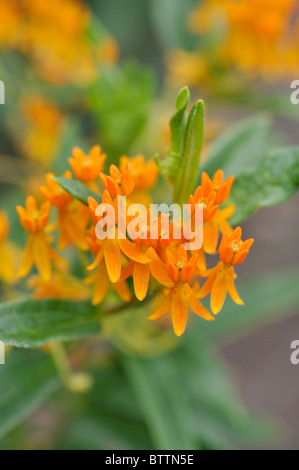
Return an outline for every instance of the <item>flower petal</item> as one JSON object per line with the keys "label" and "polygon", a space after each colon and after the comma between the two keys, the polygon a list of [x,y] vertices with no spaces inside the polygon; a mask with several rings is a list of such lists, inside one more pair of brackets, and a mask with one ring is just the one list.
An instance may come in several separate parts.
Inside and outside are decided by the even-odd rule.
{"label": "flower petal", "polygon": [[119,239],[118,242],[119,242],[119,246],[121,250],[128,258],[133,260],[137,262],[138,263],[145,264],[150,262],[151,260],[150,259],[138,246],[131,242],[127,239]]}
{"label": "flower petal", "polygon": [[224,268],[218,272],[214,283],[211,292],[211,310],[215,315],[219,313],[223,305],[228,289],[231,277],[230,275],[230,271]]}
{"label": "flower petal", "polygon": [[51,279],[52,271],[50,255],[49,248],[47,243],[42,233],[41,235],[36,235],[33,241],[32,247],[33,253],[33,258],[37,268],[41,276],[45,281],[49,281]]}
{"label": "flower petal", "polygon": [[218,227],[216,222],[214,218],[209,221],[204,223],[203,228],[203,247],[205,252],[209,254],[211,254],[215,253],[217,245],[218,239]]}
{"label": "flower petal", "polygon": [[244,305],[244,303],[240,297],[235,286],[234,280],[232,279],[230,280],[228,291],[230,296],[233,300],[233,301],[239,305]]}
{"label": "flower petal", "polygon": [[167,273],[167,271],[166,267],[162,261],[157,254],[153,247],[151,247],[147,250],[147,254],[151,260],[150,267],[151,272],[153,277],[161,284],[166,287],[173,287],[174,285],[173,281],[170,278]]}
{"label": "flower petal", "polygon": [[121,281],[113,284],[113,287],[118,294],[121,299],[125,302],[129,302],[131,299],[131,295],[129,287],[126,281]]}
{"label": "flower petal", "polygon": [[97,278],[94,287],[94,291],[92,300],[92,304],[95,305],[99,305],[104,299],[106,295],[109,285],[109,280],[108,276],[101,272],[101,276],[97,276]]}
{"label": "flower petal", "polygon": [[185,289],[179,288],[174,288],[172,292],[172,319],[174,331],[177,336],[181,336],[184,332],[186,327],[188,311],[188,304]]}
{"label": "flower petal", "polygon": [[171,310],[172,292],[170,291],[166,298],[163,301],[155,311],[149,318],[151,320],[155,320],[165,315]]}
{"label": "flower petal", "polygon": [[33,264],[32,240],[31,236],[30,235],[26,245],[26,246],[18,273],[18,277],[25,277],[31,271]]}
{"label": "flower petal", "polygon": [[204,319],[210,321],[215,320],[215,319],[209,311],[202,305],[200,301],[198,301],[195,294],[188,284],[187,291],[189,305],[193,312]]}
{"label": "flower petal", "polygon": [[148,288],[150,276],[150,268],[149,264],[147,264],[143,265],[139,263],[135,263],[133,273],[133,280],[135,293],[138,300],[142,301],[146,296]]}
{"label": "flower petal", "polygon": [[120,277],[121,273],[121,252],[118,243],[115,239],[109,239],[107,238],[104,243],[104,256],[108,274],[109,278],[113,283],[118,281]]}
{"label": "flower petal", "polygon": [[197,296],[199,298],[203,298],[207,296],[211,291],[216,278],[217,272],[217,267],[211,270],[211,273],[208,278],[203,285],[200,290]]}
{"label": "flower petal", "polygon": [[103,247],[102,247],[97,255],[95,259],[91,265],[87,267],[87,270],[90,271],[96,268],[101,262],[104,256],[104,251]]}

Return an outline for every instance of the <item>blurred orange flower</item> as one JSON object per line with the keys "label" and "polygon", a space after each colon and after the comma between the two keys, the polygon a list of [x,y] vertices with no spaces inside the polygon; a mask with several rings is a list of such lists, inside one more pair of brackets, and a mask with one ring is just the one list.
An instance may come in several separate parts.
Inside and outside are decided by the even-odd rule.
{"label": "blurred orange flower", "polygon": [[34,264],[35,264],[43,280],[49,281],[52,275],[52,260],[65,265],[65,260],[60,256],[51,248],[49,240],[44,233],[49,217],[50,204],[48,201],[42,204],[41,208],[38,209],[35,199],[31,196],[29,196],[26,201],[26,207],[17,206],[17,211],[19,215],[21,225],[29,234],[24,254],[18,274],[19,277],[25,277],[31,270]]}

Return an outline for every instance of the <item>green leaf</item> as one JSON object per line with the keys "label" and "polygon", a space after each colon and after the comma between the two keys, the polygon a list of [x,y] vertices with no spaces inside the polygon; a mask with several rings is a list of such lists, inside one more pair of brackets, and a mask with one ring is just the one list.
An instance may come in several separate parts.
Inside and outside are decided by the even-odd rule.
{"label": "green leaf", "polygon": [[165,158],[162,158],[158,155],[155,156],[156,163],[160,169],[161,173],[165,179],[175,186],[182,165],[183,151],[183,144],[186,125],[186,112],[190,99],[190,92],[188,87],[183,87],[180,91],[177,97],[176,104],[176,111],[170,120],[171,140],[171,149]]}
{"label": "green leaf", "polygon": [[3,437],[6,433],[10,431],[22,421],[27,418],[52,394],[59,388],[59,380],[50,357],[43,353],[35,351],[12,351],[6,355],[6,364],[0,367],[0,380],[1,384],[0,391],[0,437]]}
{"label": "green leaf", "polygon": [[177,110],[170,120],[171,137],[172,151],[175,153],[180,154],[182,149],[183,140],[186,122],[185,114],[190,100],[190,92],[187,86],[182,88],[177,97],[176,106],[176,110]]}
{"label": "green leaf", "polygon": [[100,329],[99,321],[97,318],[98,310],[88,302],[71,302],[53,299],[45,300],[38,300],[26,299],[15,301],[7,302],[0,304],[0,339],[6,344],[21,347],[37,348],[51,341],[58,340],[64,341],[76,339],[99,333]]}
{"label": "green leaf", "polygon": [[87,201],[88,197],[92,197],[98,201],[99,201],[100,197],[100,196],[91,190],[86,186],[82,183],[80,181],[62,177],[54,177],[55,181],[66,191],[81,202],[86,205],[88,205]]}
{"label": "green leaf", "polygon": [[286,147],[274,149],[264,156],[258,165],[239,174],[236,178],[233,185],[229,202],[235,204],[236,208],[236,212],[231,221],[234,224],[238,224],[243,221],[260,208],[272,206],[282,203],[289,199],[297,190],[299,186],[299,147]]}
{"label": "green leaf", "polygon": [[[211,177],[219,169],[223,169],[226,177],[233,175],[237,175],[240,171],[257,164],[266,152],[269,139],[269,133],[271,125],[271,120],[267,114],[259,114],[253,118],[247,119],[226,129],[213,143],[210,148],[208,157],[205,163],[202,165],[201,170],[206,171]],[[199,177],[199,185],[200,183],[200,175]]]}
{"label": "green leaf", "polygon": [[[69,418],[70,422],[66,434],[63,438],[63,442],[59,443],[59,448],[70,449],[90,450],[97,449],[110,450],[121,449],[148,449],[152,448],[150,437],[139,406],[135,399],[134,392],[127,379],[119,368],[113,364],[109,368],[98,367],[93,374],[94,385],[90,391],[82,397],[79,413],[74,414],[72,407]],[[76,395],[76,400],[78,403],[78,398]]]}
{"label": "green leaf", "polygon": [[143,130],[148,120],[149,114],[155,87],[155,78],[152,69],[148,68],[142,68],[133,60],[125,63],[122,67],[105,68],[101,68],[100,73],[100,80],[89,88],[89,102],[91,110],[95,118],[99,132],[99,137],[102,145],[109,157],[110,163],[117,163],[120,156],[129,153],[132,146]]}
{"label": "green leaf", "polygon": [[183,155],[182,156],[183,147],[183,143],[186,124],[186,118],[185,114],[190,100],[190,92],[188,87],[183,87],[180,91],[177,97],[176,106],[176,111],[170,120],[171,140],[171,149],[165,158],[160,158],[159,154],[155,156],[156,163],[159,167],[161,172],[165,179],[175,186],[177,178],[181,168]]}
{"label": "green leaf", "polygon": [[182,153],[182,159],[179,173],[176,180],[173,201],[181,205],[187,202],[189,196],[194,189],[196,183],[200,158],[200,157],[204,142],[204,123],[205,113],[203,100],[198,100],[190,111],[187,122],[184,134]]}
{"label": "green leaf", "polygon": [[156,359],[149,361],[143,361],[133,358],[125,358],[124,364],[136,394],[140,407],[142,408],[154,442],[157,448],[162,450],[191,449],[195,448],[195,443],[191,437],[188,419],[190,413],[188,399],[186,396],[184,387],[178,377],[177,371],[173,368],[173,364],[163,358]]}
{"label": "green leaf", "polygon": [[270,437],[269,431],[270,425],[247,411],[246,407],[242,402],[229,369],[219,354],[212,352],[210,347],[200,347],[197,335],[184,337],[182,348],[175,353],[175,365],[177,373],[189,394],[189,398],[192,403],[192,414],[190,425],[194,437],[203,449],[231,449],[237,446],[251,442],[263,442]]}
{"label": "green leaf", "polygon": [[265,437],[269,438],[269,427],[261,418],[253,417],[242,403],[227,367],[216,353],[212,353],[210,345],[199,341],[200,326],[192,329],[197,334],[188,334],[179,341],[179,345],[176,349],[161,357],[149,360],[144,360],[133,358],[122,359],[129,378],[134,389],[138,404],[142,409],[156,448],[162,450],[185,449],[211,449],[234,448],[240,444],[251,442],[262,442]]}

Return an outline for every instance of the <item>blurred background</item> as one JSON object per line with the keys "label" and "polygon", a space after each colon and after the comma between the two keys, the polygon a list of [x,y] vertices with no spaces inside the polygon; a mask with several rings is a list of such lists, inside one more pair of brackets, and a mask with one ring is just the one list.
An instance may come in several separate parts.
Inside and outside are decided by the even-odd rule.
{"label": "blurred background", "polygon": [[[264,151],[277,145],[298,145],[299,108],[290,103],[290,83],[299,78],[298,60],[299,50],[298,7],[292,0],[255,0],[255,9],[248,2],[180,0],[91,0],[76,4],[56,0],[47,8],[37,1],[21,1],[24,20],[19,18],[18,2],[0,0],[0,16],[6,19],[0,27],[0,78],[5,84],[5,105],[0,107],[0,207],[9,214],[12,242],[22,246],[25,240],[19,229],[15,207],[30,193],[36,194],[47,170],[59,174],[65,171],[73,145],[87,149],[99,142],[111,162],[117,162],[120,155],[142,153],[149,159],[157,152],[163,153],[169,142],[168,120],[174,109],[175,98],[179,89],[187,84],[191,89],[192,101],[203,99],[206,105],[206,145],[203,158],[208,159],[219,143],[234,141],[227,151],[241,153],[250,166],[251,153]],[[255,243],[248,259],[238,270],[239,283],[243,285],[246,312],[240,309],[236,314],[230,302],[220,316],[232,314],[232,321],[220,323],[219,332],[211,335],[200,356],[190,373],[197,383],[201,410],[198,418],[204,430],[198,440],[203,448],[282,448],[299,449],[299,366],[290,364],[291,342],[299,337],[299,284],[298,215],[299,193],[280,206],[261,208],[243,224],[245,237],[254,236]],[[2,448],[112,448],[135,448],[137,439],[129,443],[115,437],[115,429],[108,420],[114,405],[123,403],[129,413],[132,402],[128,399],[132,391],[123,384],[116,370],[106,370],[97,380],[97,387],[90,398],[89,412],[83,413],[83,398],[73,398],[69,403],[65,391],[59,399],[56,391],[46,405],[33,407],[31,419],[25,412],[23,424],[9,426],[9,432],[0,442]],[[148,448],[151,441],[137,415],[116,417],[125,430],[132,426],[132,435],[143,435],[138,447]],[[24,286],[17,287],[17,294],[9,284],[2,283],[1,290],[3,300],[14,298],[24,292]],[[98,354],[106,358],[106,348],[99,350],[89,344],[81,355],[91,354],[91,369],[97,362]],[[102,387],[115,401],[99,406]],[[94,427],[89,418],[94,409],[100,410],[99,427]],[[238,412],[229,408],[237,396],[242,406]],[[206,366],[215,354],[216,373]],[[200,337],[208,330],[194,328]],[[237,137],[246,134],[240,145]],[[254,12],[259,11],[259,23]]]}

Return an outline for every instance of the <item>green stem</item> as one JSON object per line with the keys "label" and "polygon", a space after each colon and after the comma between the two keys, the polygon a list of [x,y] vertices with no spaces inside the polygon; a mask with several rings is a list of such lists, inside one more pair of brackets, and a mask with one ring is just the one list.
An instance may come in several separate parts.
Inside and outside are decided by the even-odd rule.
{"label": "green stem", "polygon": [[68,356],[62,344],[58,342],[51,342],[50,345],[50,349],[53,361],[56,367],[63,385],[69,390],[76,393],[80,393],[85,392],[91,387],[92,383],[91,377],[85,373],[73,373],[71,367]]}

